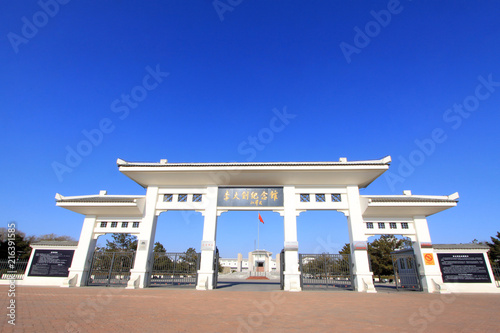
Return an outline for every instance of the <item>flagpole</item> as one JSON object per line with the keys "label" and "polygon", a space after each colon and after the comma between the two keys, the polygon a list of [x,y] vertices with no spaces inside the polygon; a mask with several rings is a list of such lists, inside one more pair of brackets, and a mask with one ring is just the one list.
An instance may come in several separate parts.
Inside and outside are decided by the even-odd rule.
{"label": "flagpole", "polygon": [[[257,245],[257,250],[259,250],[259,245],[260,247],[259,240],[260,225],[260,221],[258,219],[257,223],[258,221],[258,230]],[[260,214],[260,212],[257,213]]]}

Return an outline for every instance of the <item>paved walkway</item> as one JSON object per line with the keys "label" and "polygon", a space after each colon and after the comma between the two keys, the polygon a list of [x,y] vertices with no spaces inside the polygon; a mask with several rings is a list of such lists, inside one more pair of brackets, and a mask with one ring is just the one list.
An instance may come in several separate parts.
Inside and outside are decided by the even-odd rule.
{"label": "paved walkway", "polygon": [[226,291],[264,291],[268,292],[273,291],[280,291],[280,284],[279,280],[255,280],[219,279],[218,281],[217,290]]}
{"label": "paved walkway", "polygon": [[[197,291],[190,289],[173,289],[155,288],[135,290],[96,287],[70,288],[16,286],[15,298],[8,296],[9,288],[0,285],[0,307],[3,311],[0,332],[305,332],[500,332],[500,295],[478,294],[440,295],[408,292],[367,294],[352,292],[324,292],[320,291],[293,293],[278,291],[251,292],[247,291],[226,291],[222,288],[214,291]],[[7,323],[10,299],[15,299],[16,327]]]}

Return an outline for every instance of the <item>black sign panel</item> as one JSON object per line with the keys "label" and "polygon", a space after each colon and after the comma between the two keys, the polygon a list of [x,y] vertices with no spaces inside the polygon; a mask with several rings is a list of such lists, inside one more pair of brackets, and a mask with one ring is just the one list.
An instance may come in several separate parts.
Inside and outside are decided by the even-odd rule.
{"label": "black sign panel", "polygon": [[443,278],[443,282],[452,283],[491,283],[491,281],[483,254],[473,253],[439,253],[437,254]]}
{"label": "black sign panel", "polygon": [[74,253],[74,250],[44,250],[37,249],[35,252],[28,275],[29,276],[37,276],[60,277],[68,277],[69,273],[69,269],[71,265]]}
{"label": "black sign panel", "polygon": [[226,188],[220,187],[218,190],[218,206],[227,207],[279,207],[283,206],[283,188],[279,187],[273,187],[241,188]]}

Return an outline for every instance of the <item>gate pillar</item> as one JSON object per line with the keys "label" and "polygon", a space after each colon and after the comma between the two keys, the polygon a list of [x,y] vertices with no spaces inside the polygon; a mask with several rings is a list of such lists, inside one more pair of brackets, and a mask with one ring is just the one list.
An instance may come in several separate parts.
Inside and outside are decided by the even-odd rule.
{"label": "gate pillar", "polygon": [[376,292],[373,282],[373,274],[370,270],[369,256],[368,255],[367,238],[363,231],[363,227],[364,227],[358,186],[347,186],[347,196],[349,208],[347,213],[348,217],[348,226],[349,232],[351,253],[353,281],[354,290],[361,292],[376,293]]}
{"label": "gate pillar", "polygon": [[87,215],[84,220],[82,229],[79,240],[77,249],[75,251],[71,267],[69,269],[68,279],[62,283],[62,287],[78,287],[86,285],[88,274],[95,249],[97,239],[94,239],[94,231],[96,220],[96,216],[92,215]]}
{"label": "gate pillar", "polygon": [[201,257],[200,268],[198,272],[198,280],[196,288],[198,290],[211,290],[214,286],[214,259],[216,247],[217,212],[217,186],[211,186],[207,188],[207,195],[206,195],[208,204],[204,211],[201,212],[204,217],[203,237],[201,245]]}
{"label": "gate pillar", "polygon": [[300,211],[298,213],[295,207],[295,186],[285,186],[283,190],[284,192],[284,210],[282,214],[284,217],[284,251],[285,271],[283,272],[284,278],[284,291],[301,291],[300,280],[297,232],[297,224],[296,219]]}
{"label": "gate pillar", "polygon": [[126,288],[131,289],[143,288],[148,287],[149,283],[152,264],[154,258],[153,249],[157,222],[156,205],[158,194],[158,187],[154,186],[147,187],[147,190],[144,214],[139,227],[138,242],[133,269],[130,270],[130,279]]}
{"label": "gate pillar", "polygon": [[426,218],[423,216],[414,216],[414,225],[416,236],[416,241],[411,243],[412,245],[416,259],[423,291],[431,293],[437,292],[442,293],[450,293],[443,283],[440,267],[435,254],[433,252],[432,244],[427,222]]}

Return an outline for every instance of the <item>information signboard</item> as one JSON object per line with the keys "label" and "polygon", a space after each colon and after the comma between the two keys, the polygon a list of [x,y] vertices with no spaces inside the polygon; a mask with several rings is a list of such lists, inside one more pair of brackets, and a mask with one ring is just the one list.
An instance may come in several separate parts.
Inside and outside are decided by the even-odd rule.
{"label": "information signboard", "polygon": [[71,265],[74,253],[74,250],[50,250],[36,249],[33,258],[29,272],[27,276],[59,277],[68,277],[69,273],[69,269]]}
{"label": "information signboard", "polygon": [[448,283],[491,283],[491,281],[483,254],[481,253],[438,253],[437,255],[443,278],[443,282]]}

